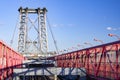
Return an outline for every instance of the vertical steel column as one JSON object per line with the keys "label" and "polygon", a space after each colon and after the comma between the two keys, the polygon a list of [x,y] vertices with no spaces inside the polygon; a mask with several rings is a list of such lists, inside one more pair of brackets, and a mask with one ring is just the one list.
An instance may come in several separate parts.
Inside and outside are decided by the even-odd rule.
{"label": "vertical steel column", "polygon": [[118,77],[119,73],[118,72],[119,66],[119,59],[118,61],[119,54],[118,56],[119,52],[119,49],[117,44],[116,46],[116,77],[114,77],[118,80],[120,79],[118,79],[119,75]]}
{"label": "vertical steel column", "polygon": [[87,61],[87,66],[88,74],[90,74],[90,68],[89,70],[90,62],[90,56],[89,58],[90,54],[90,51],[88,50],[86,51]]}
{"label": "vertical steel column", "polygon": [[19,10],[20,14],[20,23],[19,32],[18,37],[19,35],[18,40],[18,52],[23,53],[25,52],[25,48],[26,44],[25,46],[26,38],[26,10],[23,14],[22,9],[23,11],[22,6]]}
{"label": "vertical steel column", "polygon": [[41,28],[40,23],[41,25],[40,20],[40,8],[38,8],[38,32],[39,30],[38,35],[38,42],[39,46],[38,44],[40,52],[42,52],[41,47],[41,40],[42,42],[41,37]]}
{"label": "vertical steel column", "polygon": [[46,8],[43,8],[43,12],[40,14],[40,18],[41,30],[41,36],[40,34],[41,40],[40,39],[41,44],[40,42],[41,46],[41,51],[45,53],[47,53],[47,48],[48,50],[47,44],[48,46],[47,41],[47,35],[46,30],[47,32],[46,27],[46,10],[47,12]]}
{"label": "vertical steel column", "polygon": [[5,47],[2,43],[2,73],[1,77],[2,75],[2,80],[4,79],[4,67],[5,69],[4,64],[4,55]]}
{"label": "vertical steel column", "polygon": [[105,51],[104,51],[103,55],[105,56],[103,56],[104,60],[104,72],[103,70],[104,74],[104,77],[106,77],[106,64],[107,66],[106,57],[106,53],[107,53],[105,49],[107,48],[103,47]]}
{"label": "vertical steel column", "polygon": [[94,56],[95,54],[94,65],[94,73],[95,77],[98,75],[96,75],[97,63],[97,52],[95,48],[95,52]]}

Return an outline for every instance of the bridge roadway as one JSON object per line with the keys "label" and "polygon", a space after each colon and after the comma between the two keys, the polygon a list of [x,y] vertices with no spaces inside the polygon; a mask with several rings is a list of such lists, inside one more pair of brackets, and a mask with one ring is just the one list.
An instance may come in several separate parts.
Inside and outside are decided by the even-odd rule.
{"label": "bridge roadway", "polygon": [[[47,58],[47,60],[54,61],[54,63],[55,67],[51,66],[47,68],[45,64],[44,66],[43,63],[42,64],[43,67],[39,68],[41,65],[37,65],[38,68],[32,68],[33,64],[26,65],[26,68],[25,68],[23,61],[26,61],[26,58],[21,55],[8,46],[2,41],[0,41],[0,80],[13,80],[14,76],[17,75],[19,76],[24,75],[22,76],[30,74],[33,75],[46,75],[44,74],[51,75],[67,75],[65,74],[72,75],[76,75],[76,74],[81,76],[85,73],[84,77],[85,76],[89,77],[93,79],[93,78],[97,80],[120,80],[120,41],[117,41],[92,47],[84,49],[71,52],[64,54],[62,54],[54,56]],[[37,64],[36,62],[35,64]],[[33,77],[32,75],[31,77]],[[83,73],[80,73],[81,72]]]}
{"label": "bridge roadway", "polygon": [[[58,80],[58,76],[59,78],[59,80],[64,80],[62,79],[61,79],[63,75],[70,75],[69,76],[71,78],[72,75],[73,80],[75,79],[73,78],[77,78],[78,80],[77,76],[79,76],[79,78],[86,77],[86,72],[84,68],[63,68],[55,66],[55,65],[52,60],[51,63],[49,60],[49,62],[42,60],[38,61],[40,60],[25,60],[23,63],[23,67],[21,68],[14,68],[13,73],[13,80],[25,80],[29,78],[31,80],[40,80],[36,78],[40,78],[42,77],[47,78],[52,77],[52,79],[48,79],[49,80],[55,80],[55,75],[56,77],[57,75],[56,80]],[[46,79],[42,79],[42,80],[46,80]],[[65,79],[68,80],[69,80],[69,79]],[[45,62],[47,63],[44,63]],[[68,76],[66,77],[67,78]]]}

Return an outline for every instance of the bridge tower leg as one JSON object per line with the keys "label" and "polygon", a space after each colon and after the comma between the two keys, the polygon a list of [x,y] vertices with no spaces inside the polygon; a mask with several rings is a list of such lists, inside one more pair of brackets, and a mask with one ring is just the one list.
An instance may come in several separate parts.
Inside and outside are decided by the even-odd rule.
{"label": "bridge tower leg", "polygon": [[47,53],[48,46],[47,45],[47,36],[46,21],[46,14],[47,10],[46,8],[40,9],[41,8],[36,9],[32,9],[24,8],[20,7],[18,11],[19,11],[20,15],[20,23],[19,27],[18,40],[18,51],[22,54],[24,54],[22,55],[37,53],[35,54],[45,55],[42,53]]}

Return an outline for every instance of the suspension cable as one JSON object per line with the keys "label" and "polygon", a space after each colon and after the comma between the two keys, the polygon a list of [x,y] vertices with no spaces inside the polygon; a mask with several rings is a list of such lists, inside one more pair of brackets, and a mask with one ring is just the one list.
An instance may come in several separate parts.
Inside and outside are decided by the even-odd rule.
{"label": "suspension cable", "polygon": [[[15,32],[16,32],[16,29],[18,27],[18,24],[19,23],[18,20],[16,20],[16,24],[14,28],[13,34],[11,40],[10,40],[10,46],[12,46],[13,45],[13,40],[14,40]],[[18,19],[18,18],[17,18]]]}
{"label": "suspension cable", "polygon": [[54,45],[56,49],[57,54],[59,54],[58,50],[57,43],[53,34],[52,28],[51,27],[50,22],[47,16],[46,14],[46,16],[48,25],[50,32],[51,33],[54,44]]}

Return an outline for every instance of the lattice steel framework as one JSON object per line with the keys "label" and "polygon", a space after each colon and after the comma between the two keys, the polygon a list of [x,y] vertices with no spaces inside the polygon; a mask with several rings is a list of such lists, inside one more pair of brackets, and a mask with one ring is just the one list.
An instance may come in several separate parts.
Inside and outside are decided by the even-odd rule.
{"label": "lattice steel framework", "polygon": [[46,8],[40,9],[41,8],[36,9],[32,9],[24,8],[20,7],[18,11],[19,11],[20,15],[20,20],[19,31],[18,35],[19,33],[18,37],[19,35],[18,40],[18,51],[23,54],[31,54],[35,53],[37,54],[42,53],[46,53],[48,48],[47,43],[47,34],[46,30],[47,32],[46,27],[46,14],[47,10]]}
{"label": "lattice steel framework", "polygon": [[77,68],[85,68],[86,72],[83,73],[85,73],[96,80],[120,80],[120,41],[114,41],[116,42],[106,43],[108,44],[103,44],[98,46],[94,46],[89,48],[84,49],[71,52],[64,54],[58,55],[53,57],[49,57],[48,59],[53,60],[55,60],[57,65],[57,67],[66,68],[74,68],[72,69]]}

